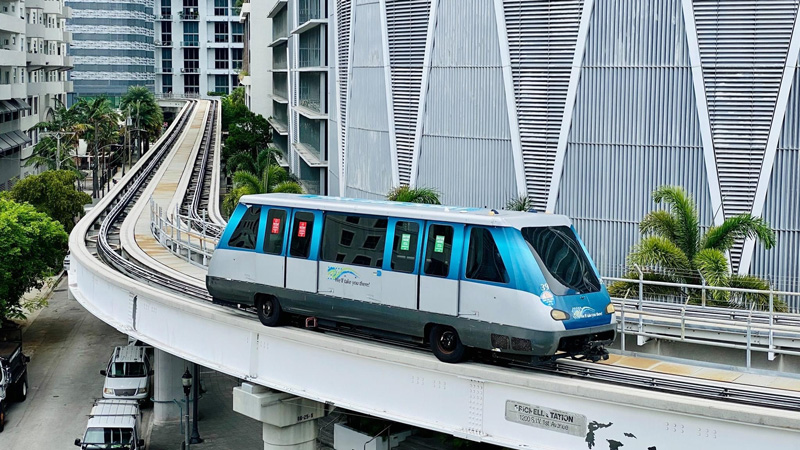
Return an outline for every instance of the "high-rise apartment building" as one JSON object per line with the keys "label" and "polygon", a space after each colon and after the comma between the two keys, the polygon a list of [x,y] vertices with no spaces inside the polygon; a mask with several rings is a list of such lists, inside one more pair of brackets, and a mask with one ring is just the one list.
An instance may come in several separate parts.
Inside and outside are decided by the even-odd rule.
{"label": "high-rise apartment building", "polygon": [[239,9],[232,7],[232,0],[155,0],[156,42],[156,93],[165,95],[206,97],[215,94],[226,94],[239,85],[239,73],[242,68],[244,49],[244,26],[239,20]]}
{"label": "high-rise apartment building", "polygon": [[33,172],[34,168],[24,166],[39,139],[38,132],[29,129],[39,122],[47,119],[48,112],[60,103],[66,103],[67,92],[72,91],[72,84],[67,75],[73,64],[67,51],[71,36],[66,30],[66,20],[72,12],[61,0],[40,0],[14,1],[0,0],[0,190],[7,190],[21,177]]}
{"label": "high-rise apartment building", "polygon": [[75,96],[86,97],[106,95],[116,104],[130,86],[145,86],[153,90],[155,82],[154,33],[153,0],[123,0],[107,1],[85,0],[66,0],[74,11],[67,27],[73,36],[70,53],[74,58],[75,68],[70,77],[74,82]]}
{"label": "high-rise apartment building", "polygon": [[707,227],[739,214],[763,216],[777,232],[777,247],[768,251],[751,241],[739,241],[730,254],[733,272],[766,276],[780,289],[800,290],[800,191],[794,178],[800,158],[799,0],[271,0],[268,17],[250,15],[251,29],[261,21],[272,21],[272,42],[251,41],[251,52],[272,50],[272,119],[277,145],[288,152],[293,172],[311,185],[319,173],[318,192],[380,199],[393,186],[408,184],[439,189],[444,203],[501,208],[513,197],[528,196],[539,211],[549,210],[571,216],[603,274],[618,275],[625,271],[625,256],[639,237],[638,222],[655,207],[649,193],[664,184],[682,186],[697,202],[700,226]]}

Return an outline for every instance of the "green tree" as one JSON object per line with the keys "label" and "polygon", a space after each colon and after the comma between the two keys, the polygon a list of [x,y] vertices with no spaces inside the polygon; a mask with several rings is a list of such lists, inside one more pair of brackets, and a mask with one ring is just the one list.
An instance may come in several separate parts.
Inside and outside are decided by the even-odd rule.
{"label": "green tree", "polygon": [[109,99],[104,96],[93,98],[80,98],[70,109],[75,109],[77,128],[81,133],[79,137],[85,139],[90,149],[99,148],[109,144],[118,142],[120,137],[120,127],[119,125],[121,118],[119,114],[113,107]]}
{"label": "green tree", "polygon": [[149,143],[158,139],[162,131],[164,120],[163,112],[154,95],[149,89],[143,86],[132,86],[128,90],[121,98],[120,109],[126,117],[130,116],[133,127],[145,130],[144,138],[144,152],[149,151]]}
{"label": "green tree", "polygon": [[254,159],[251,153],[247,152],[236,153],[230,156],[226,162],[226,170],[230,175],[241,170],[253,173],[262,173],[268,166],[277,164],[277,159],[281,152],[277,149],[273,147],[269,147],[258,152],[258,155]]}
{"label": "green tree", "polygon": [[75,183],[78,178],[74,172],[66,170],[50,170],[38,175],[29,176],[15,184],[8,197],[17,202],[26,202],[35,207],[38,211],[46,214],[60,223],[67,232],[71,231],[75,224],[75,219],[81,217],[84,211],[84,205],[92,201],[91,196],[75,189]]}
{"label": "green tree", "polygon": [[245,103],[245,91],[243,87],[237,87],[229,95],[223,96],[221,103],[222,109],[222,126],[223,130],[229,130],[231,124],[237,123],[249,112],[250,112]]}
{"label": "green tree", "polygon": [[250,153],[253,158],[256,159],[259,151],[268,147],[272,140],[271,127],[267,121],[260,115],[247,111],[238,119],[236,123],[231,124],[228,137],[225,141],[225,146],[222,155],[228,158],[237,153],[246,152]]}
{"label": "green tree", "polygon": [[521,197],[514,198],[508,201],[505,208],[506,210],[515,211],[529,211],[535,209],[532,200],[527,196],[519,196]]}
{"label": "green tree", "polygon": [[49,135],[44,136],[34,147],[33,154],[24,164],[38,169],[43,167],[48,170],[54,170],[59,167],[75,172],[79,177],[83,176],[77,167],[74,157],[78,142],[78,138],[82,130],[79,123],[76,108],[66,108],[61,102],[56,99],[56,106],[48,111],[46,120],[35,125],[32,129],[52,133],[61,133],[60,150],[58,140],[55,136]]}
{"label": "green tree", "polygon": [[68,235],[59,222],[53,220],[30,205],[17,203],[6,198],[0,197],[0,319],[16,319],[25,317],[25,312],[45,306],[43,301],[22,303],[22,295],[32,288],[42,288],[47,277],[55,273],[61,266],[68,247]]}
{"label": "green tree", "polygon": [[238,203],[241,196],[246,195],[269,193],[292,193],[299,194],[303,193],[302,187],[294,179],[288,172],[279,166],[272,164],[263,169],[260,177],[251,172],[242,170],[238,171],[233,174],[233,188],[226,196],[223,200],[222,206],[224,214],[230,216]]}
{"label": "green tree", "polygon": [[[674,186],[661,186],[652,192],[654,203],[667,205],[667,209],[652,211],[644,217],[639,226],[643,239],[633,247],[628,256],[628,263],[657,270],[647,274],[646,279],[678,283],[699,284],[704,280],[710,286],[769,290],[768,282],[757,277],[736,275],[731,273],[726,253],[732,249],[737,239],[746,238],[758,239],[768,250],[775,245],[775,234],[764,219],[745,214],[731,217],[719,225],[710,227],[705,233],[700,226],[698,214],[694,201],[682,188]],[[729,304],[737,306],[753,301],[763,308],[769,299],[769,295],[751,294],[731,296],[729,292],[711,290],[711,295],[718,305]],[[608,288],[612,295],[623,297],[638,294],[638,285],[634,283],[614,283]],[[679,295],[677,290],[663,287],[651,288],[646,286],[645,291],[656,294]],[[630,273],[628,278],[638,278],[638,274]],[[781,302],[780,308],[786,308]]]}
{"label": "green tree", "polygon": [[434,189],[425,187],[413,188],[407,185],[401,185],[390,190],[386,196],[387,200],[393,201],[429,204],[441,204],[439,197],[440,193]]}

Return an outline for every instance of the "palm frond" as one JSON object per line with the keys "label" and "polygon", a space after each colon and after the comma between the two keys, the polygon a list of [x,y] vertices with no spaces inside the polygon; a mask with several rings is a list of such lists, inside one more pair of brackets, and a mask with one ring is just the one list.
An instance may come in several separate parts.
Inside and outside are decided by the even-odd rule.
{"label": "palm frond", "polygon": [[514,198],[508,201],[505,207],[505,209],[512,211],[529,211],[534,210],[534,205],[530,197],[526,196],[519,196],[521,197]]}
{"label": "palm frond", "polygon": [[729,250],[733,247],[735,240],[740,238],[757,239],[761,241],[765,248],[770,249],[775,246],[775,234],[768,224],[763,218],[752,216],[748,214],[743,214],[727,218],[720,226],[711,227],[705,235],[701,244],[701,248],[710,248],[725,251]]}
{"label": "palm frond", "polygon": [[[627,282],[622,281],[611,283],[607,288],[610,295],[616,298],[630,299],[639,297],[639,287],[638,280],[640,275],[636,272],[630,272],[621,278],[628,278],[635,281]],[[678,288],[669,286],[649,285],[642,285],[642,294],[645,296],[681,296],[683,292]],[[642,276],[643,280],[674,283],[678,283],[683,281],[669,274],[663,273],[646,272]]]}
{"label": "palm frond", "polygon": [[[769,300],[770,296],[768,292],[761,293],[732,293],[730,300],[731,306],[750,308],[754,303],[755,309],[764,311],[769,309]],[[768,281],[754,276],[746,275],[732,275],[729,280],[729,286],[733,288],[748,289],[765,291],[770,291],[770,285]],[[773,294],[773,307],[775,311],[782,312],[788,311],[788,308],[783,299]]]}
{"label": "palm frond", "polygon": [[258,172],[257,168],[250,154],[242,152],[244,153],[237,153],[227,158],[226,165],[226,169],[230,175],[231,174],[241,170],[248,171],[254,173]]}
{"label": "palm frond", "polygon": [[439,198],[439,192],[434,189],[424,187],[416,188],[412,188],[407,185],[401,185],[390,190],[387,194],[386,198],[391,201],[417,203],[430,204],[441,204]]}
{"label": "palm frond", "polygon": [[631,252],[628,256],[629,263],[645,267],[655,267],[660,268],[669,273],[686,272],[691,270],[690,262],[683,251],[673,242],[665,238],[657,236],[650,236],[645,238],[639,243],[634,246]]}
{"label": "palm frond", "polygon": [[283,193],[302,194],[303,190],[301,185],[295,182],[291,181],[287,181],[276,184],[272,189],[272,192],[277,193]]}
{"label": "palm frond", "polygon": [[656,210],[648,213],[642,220],[639,225],[640,232],[643,234],[651,234],[663,237],[673,242],[677,242],[676,230],[677,226],[675,219],[669,212],[662,210]]}
{"label": "palm frond", "polygon": [[[730,279],[730,274],[728,261],[724,253],[715,249],[701,249],[695,256],[693,262],[698,271],[708,285],[716,287],[727,287]],[[716,301],[725,303],[729,301],[730,295],[729,291],[711,290],[711,297]]]}
{"label": "palm frond", "polygon": [[681,187],[664,185],[653,191],[652,196],[653,200],[657,203],[665,202],[668,205],[675,224],[675,234],[677,246],[682,249],[689,260],[693,258],[699,246],[699,220],[697,211],[693,200]]}
{"label": "palm frond", "polygon": [[241,194],[244,195],[266,193],[266,188],[262,183],[258,176],[250,172],[244,171],[238,171],[233,174],[233,185],[235,189],[240,189],[247,194]]}
{"label": "palm frond", "polygon": [[281,183],[285,182],[290,181],[289,175],[287,171],[281,167],[275,164],[268,166],[266,170],[264,171],[266,179],[265,186],[267,186],[269,192],[274,192],[274,187]]}

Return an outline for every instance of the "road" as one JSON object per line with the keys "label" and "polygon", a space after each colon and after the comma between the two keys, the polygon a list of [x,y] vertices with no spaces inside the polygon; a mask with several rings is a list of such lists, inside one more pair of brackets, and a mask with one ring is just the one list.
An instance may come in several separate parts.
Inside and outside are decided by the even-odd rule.
{"label": "road", "polygon": [[50,297],[49,304],[25,331],[23,347],[26,354],[32,358],[29,367],[29,391],[27,400],[22,403],[11,403],[7,415],[7,422],[4,433],[0,433],[0,450],[74,449],[73,440],[82,437],[94,398],[101,397],[104,378],[98,373],[106,364],[114,346],[127,344],[127,337],[94,317],[73,300],[68,300],[67,281],[65,276]]}

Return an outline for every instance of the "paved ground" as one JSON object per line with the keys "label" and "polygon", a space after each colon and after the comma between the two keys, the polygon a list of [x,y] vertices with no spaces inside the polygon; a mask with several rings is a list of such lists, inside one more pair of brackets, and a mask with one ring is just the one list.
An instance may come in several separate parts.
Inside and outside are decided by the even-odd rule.
{"label": "paved ground", "polygon": [[74,438],[82,437],[88,415],[94,399],[102,395],[103,378],[98,371],[103,369],[114,346],[127,344],[127,337],[97,319],[82,308],[78,303],[68,300],[66,278],[64,278],[50,297],[49,306],[40,312],[24,333],[24,352],[32,357],[29,366],[29,393],[26,402],[10,404],[5,431],[0,436],[0,449],[16,450],[63,449],[73,448]]}
{"label": "paved ground", "polygon": [[[201,387],[206,390],[201,396],[199,404],[200,411],[198,426],[199,433],[204,443],[191,446],[200,450],[236,449],[245,450],[263,449],[262,428],[261,423],[233,411],[232,399],[233,387],[241,384],[235,378],[206,369],[201,369]],[[179,449],[181,443],[184,439],[182,430],[179,422],[160,425],[154,425],[150,437],[148,450],[172,450]]]}

